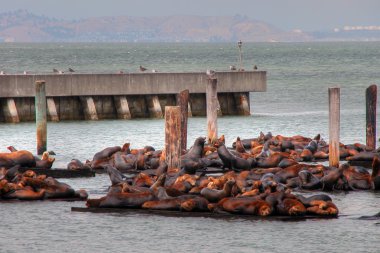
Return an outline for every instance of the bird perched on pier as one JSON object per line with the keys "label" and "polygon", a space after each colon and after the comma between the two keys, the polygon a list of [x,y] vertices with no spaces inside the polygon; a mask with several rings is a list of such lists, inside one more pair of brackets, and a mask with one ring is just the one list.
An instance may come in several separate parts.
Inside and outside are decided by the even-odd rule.
{"label": "bird perched on pier", "polygon": [[228,68],[232,71],[235,71],[236,70],[236,66],[232,65]]}
{"label": "bird perched on pier", "polygon": [[206,71],[206,75],[207,74],[209,78],[214,78],[215,76],[215,71],[207,69]]}
{"label": "bird perched on pier", "polygon": [[72,68],[68,68],[68,71],[71,72],[75,72]]}
{"label": "bird perched on pier", "polygon": [[154,69],[152,69],[152,73],[158,73],[158,71]]}
{"label": "bird perched on pier", "polygon": [[30,74],[26,71],[24,71],[23,74],[25,75]]}
{"label": "bird perched on pier", "polygon": [[117,73],[120,74],[124,74],[124,71],[121,70]]}
{"label": "bird perched on pier", "polygon": [[254,64],[253,70],[258,70],[258,67],[255,65]]}
{"label": "bird perched on pier", "polygon": [[140,65],[139,68],[141,72],[143,72],[147,70],[148,69]]}

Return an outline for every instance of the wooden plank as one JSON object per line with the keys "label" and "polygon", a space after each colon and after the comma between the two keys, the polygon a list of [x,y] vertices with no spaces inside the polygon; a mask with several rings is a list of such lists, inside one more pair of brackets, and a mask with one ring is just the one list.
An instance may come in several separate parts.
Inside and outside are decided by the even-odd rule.
{"label": "wooden plank", "polygon": [[375,85],[370,85],[366,90],[366,146],[372,150],[376,150],[376,122],[377,100],[377,86]]}
{"label": "wooden plank", "polygon": [[318,216],[314,215],[294,216],[265,216],[267,217],[248,215],[224,213],[198,212],[187,212],[164,210],[155,210],[123,208],[98,208],[76,207],[72,207],[71,210],[72,212],[109,213],[114,213],[137,214],[148,214],[165,216],[170,217],[203,217],[221,219],[229,219],[233,217],[252,220],[266,220],[289,221],[296,220],[319,219],[334,219],[339,217],[337,216]]}
{"label": "wooden plank", "polygon": [[340,118],[340,88],[335,87],[328,89],[329,95],[329,166],[334,167],[339,167],[339,162],[340,156],[339,152]]}
{"label": "wooden plank", "polygon": [[180,168],[181,164],[181,139],[181,110],[179,106],[165,106],[165,142],[166,162],[169,168]]}
{"label": "wooden plank", "polygon": [[189,97],[189,90],[184,90],[177,94],[177,106],[179,106],[181,111],[181,150],[182,150],[181,154],[185,153],[187,149],[187,133],[188,117]]}
{"label": "wooden plank", "polygon": [[207,132],[208,130],[207,137],[208,143],[213,143],[218,139],[217,128],[217,113],[218,109],[217,88],[217,79],[215,78],[210,77],[209,76],[208,81],[206,88],[206,93],[207,115]]}
{"label": "wooden plank", "polygon": [[42,155],[47,149],[47,111],[46,113],[47,105],[46,96],[45,81],[41,80],[35,82],[35,104],[36,126],[37,148],[37,153],[38,155]]}

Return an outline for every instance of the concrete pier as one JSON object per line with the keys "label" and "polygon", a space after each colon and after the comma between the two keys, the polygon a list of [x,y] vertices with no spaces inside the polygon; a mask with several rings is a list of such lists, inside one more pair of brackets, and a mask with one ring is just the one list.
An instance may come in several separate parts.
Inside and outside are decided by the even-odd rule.
{"label": "concrete pier", "polygon": [[[189,99],[189,116],[206,116],[206,90],[207,76],[205,72],[186,72],[182,73],[141,73],[119,74],[75,74],[23,75],[0,75],[0,122],[35,121],[34,104],[34,84],[36,80],[45,80],[48,111],[48,119],[54,121],[79,120],[147,118],[149,117],[162,118],[164,113],[162,109],[166,106],[176,105],[176,94],[183,90],[188,89],[190,94]],[[218,115],[249,115],[249,92],[266,92],[266,71],[248,71],[242,72],[230,71],[228,72],[216,72],[215,76],[218,80],[218,99],[220,111]],[[245,96],[242,101],[241,96]]]}

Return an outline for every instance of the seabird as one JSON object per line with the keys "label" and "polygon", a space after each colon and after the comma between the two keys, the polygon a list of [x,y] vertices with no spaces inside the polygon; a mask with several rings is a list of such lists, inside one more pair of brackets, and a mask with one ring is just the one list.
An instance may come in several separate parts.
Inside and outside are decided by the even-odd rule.
{"label": "seabird", "polygon": [[255,64],[253,68],[255,70],[257,70],[258,68]]}
{"label": "seabird", "polygon": [[207,69],[206,72],[207,75],[211,78],[213,78],[215,74],[215,71]]}
{"label": "seabird", "polygon": [[68,68],[69,72],[75,72],[72,68]]}
{"label": "seabird", "polygon": [[148,69],[140,65],[139,67],[141,72],[143,72],[147,70]]}
{"label": "seabird", "polygon": [[59,73],[59,71],[57,69],[53,68],[53,72],[55,73]]}
{"label": "seabird", "polygon": [[154,69],[152,69],[152,73],[157,73],[158,71]]}
{"label": "seabird", "polygon": [[231,71],[235,71],[236,70],[236,66],[232,65],[229,67]]}
{"label": "seabird", "polygon": [[26,75],[29,73],[26,71],[24,71],[23,74]]}
{"label": "seabird", "polygon": [[117,73],[121,74],[124,74],[124,71],[121,70]]}

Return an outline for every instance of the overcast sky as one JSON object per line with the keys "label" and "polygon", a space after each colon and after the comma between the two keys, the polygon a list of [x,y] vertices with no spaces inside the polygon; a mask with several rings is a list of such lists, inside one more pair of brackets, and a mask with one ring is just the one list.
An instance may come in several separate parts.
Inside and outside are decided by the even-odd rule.
{"label": "overcast sky", "polygon": [[380,0],[149,0],[46,0],[2,0],[1,5],[0,12],[10,11],[20,9],[26,9],[33,13],[47,15],[45,16],[67,19],[77,19],[89,17],[106,16],[119,16],[123,15],[132,16],[153,16],[184,15],[218,16],[234,15],[238,14],[243,15],[272,24],[280,28],[288,30],[295,29],[300,29],[308,31],[315,30],[325,30],[346,25],[376,25],[380,26]]}

